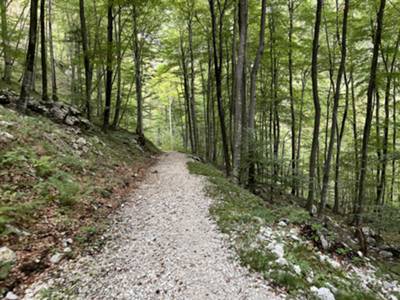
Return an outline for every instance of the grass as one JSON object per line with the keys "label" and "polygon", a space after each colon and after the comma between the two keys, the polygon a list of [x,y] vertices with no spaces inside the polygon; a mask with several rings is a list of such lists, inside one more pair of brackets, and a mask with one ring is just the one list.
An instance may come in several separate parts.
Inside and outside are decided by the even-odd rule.
{"label": "grass", "polygon": [[[76,253],[89,246],[96,249],[102,245],[96,238],[104,229],[107,222],[106,216],[123,201],[123,197],[135,179],[140,177],[141,169],[145,169],[153,160],[151,156],[160,152],[148,140],[143,152],[136,143],[134,134],[122,130],[105,133],[95,126],[89,130],[85,131],[59,124],[43,116],[37,115],[22,115],[11,109],[0,106],[0,120],[5,121],[0,127],[0,132],[6,132],[15,138],[10,141],[0,144],[0,244],[19,252],[19,262],[28,262],[48,254],[48,250],[63,251],[62,239],[67,236],[74,240],[72,253]],[[14,266],[0,265],[0,294],[4,287],[13,287],[24,282],[29,277],[16,269],[22,266],[18,264]],[[85,149],[77,144],[78,139],[85,139]]]}
{"label": "grass", "polygon": [[[78,136],[68,131],[66,126],[57,124],[42,116],[23,116],[12,110],[0,106],[0,119],[11,123],[12,125],[0,129],[14,136],[14,140],[7,144],[0,146],[0,235],[5,229],[5,225],[10,224],[28,226],[42,208],[55,204],[63,213],[66,208],[73,208],[82,201],[88,201],[97,197],[97,186],[112,191],[112,187],[117,187],[124,183],[126,175],[116,173],[108,180],[104,180],[102,174],[112,173],[136,163],[145,162],[146,154],[142,153],[136,145],[131,134],[124,131],[105,133],[95,128],[88,132],[83,132]],[[88,143],[88,151],[79,155],[72,146],[77,137],[83,137]],[[157,150],[149,141],[148,145],[154,154]]]}
{"label": "grass", "polygon": [[[209,184],[206,188],[207,194],[216,200],[210,209],[210,213],[216,221],[221,231],[231,236],[233,244],[242,264],[252,270],[263,274],[265,279],[269,281],[274,285],[284,288],[290,297],[296,298],[302,296],[312,300],[310,289],[312,286],[321,287],[327,287],[331,285],[336,288],[335,297],[339,300],[353,299],[358,300],[367,299],[365,300],[381,299],[375,287],[368,291],[362,290],[358,277],[348,277],[347,271],[334,267],[329,263],[320,259],[312,243],[307,243],[289,240],[280,240],[284,245],[285,255],[288,265],[284,266],[276,264],[276,258],[267,247],[267,242],[261,242],[257,240],[257,234],[262,226],[276,228],[279,221],[284,219],[293,227],[310,223],[312,229],[318,230],[321,225],[313,220],[305,210],[297,206],[291,205],[286,202],[270,204],[230,181],[218,170],[211,165],[198,162],[188,162],[188,168],[191,173],[208,177]],[[293,269],[294,264],[300,267],[301,273],[297,274]],[[381,273],[385,273],[383,265]],[[310,273],[314,275],[311,279]]]}

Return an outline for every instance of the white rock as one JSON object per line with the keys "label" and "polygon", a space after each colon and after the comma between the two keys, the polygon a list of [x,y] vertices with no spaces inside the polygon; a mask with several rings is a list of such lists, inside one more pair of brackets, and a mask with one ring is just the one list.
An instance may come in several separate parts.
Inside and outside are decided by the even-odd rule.
{"label": "white rock", "polygon": [[323,234],[319,234],[319,238],[321,242],[322,247],[325,251],[326,250],[329,248],[329,242],[328,242]]}
{"label": "white rock", "polygon": [[289,265],[288,264],[288,263],[286,259],[282,257],[279,258],[275,261],[278,265],[283,266]]}
{"label": "white rock", "polygon": [[361,257],[363,257],[363,253],[361,251],[357,251],[357,254]]}
{"label": "white rock", "polygon": [[321,300],[335,300],[335,298],[333,294],[330,290],[330,289],[324,287],[320,288],[314,286],[310,288],[312,289],[311,290],[316,297]]}
{"label": "white rock", "polygon": [[293,268],[295,272],[297,275],[301,275],[302,270],[301,270],[300,266],[296,265],[293,265]]}
{"label": "white rock", "polygon": [[326,287],[328,288],[335,294],[337,293],[338,289],[330,283],[328,283],[330,282],[326,283]]}
{"label": "white rock", "polygon": [[278,226],[282,227],[286,227],[287,226],[286,222],[282,221],[281,220],[278,224]]}
{"label": "white rock", "polygon": [[2,120],[0,122],[0,126],[7,127],[11,127],[15,125],[15,124],[14,122],[10,122]]}
{"label": "white rock", "polygon": [[80,137],[76,142],[77,144],[82,145],[86,145],[87,143],[87,141],[82,137]]}
{"label": "white rock", "polygon": [[15,139],[15,137],[7,132],[0,132],[0,142],[5,143],[6,143]]}
{"label": "white rock", "polygon": [[273,241],[273,242],[269,244],[267,248],[274,254],[279,258],[284,257],[284,245],[275,241]]}
{"label": "white rock", "polygon": [[17,300],[19,299],[17,295],[10,291],[8,292],[7,293],[5,299],[10,300]]}
{"label": "white rock", "polygon": [[317,207],[314,205],[312,205],[311,214],[314,215],[317,213]]}
{"label": "white rock", "polygon": [[3,263],[15,263],[17,258],[15,252],[13,251],[7,247],[3,246],[4,247],[0,247],[0,262]]}
{"label": "white rock", "polygon": [[54,254],[52,257],[51,255],[50,262],[53,264],[58,264],[61,260],[63,258],[63,254],[59,253]]}
{"label": "white rock", "polygon": [[379,251],[379,255],[383,257],[384,258],[391,258],[393,257],[393,253],[389,251],[384,250],[380,250],[382,251]]}
{"label": "white rock", "polygon": [[66,247],[66,249],[65,247],[63,251],[64,253],[68,253],[72,252],[72,249],[70,247]]}

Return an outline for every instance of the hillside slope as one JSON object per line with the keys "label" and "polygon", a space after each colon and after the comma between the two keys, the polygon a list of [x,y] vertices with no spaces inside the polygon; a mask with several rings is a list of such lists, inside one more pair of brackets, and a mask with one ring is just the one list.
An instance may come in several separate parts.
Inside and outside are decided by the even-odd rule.
{"label": "hillside slope", "polygon": [[206,176],[209,182],[207,193],[216,200],[210,211],[219,226],[221,231],[229,235],[232,246],[239,256],[242,264],[259,273],[272,285],[284,289],[290,299],[357,300],[388,299],[395,300],[400,298],[400,259],[393,254],[389,257],[389,251],[386,251],[386,256],[370,254],[366,257],[357,247],[357,243],[352,236],[352,228],[340,223],[337,217],[327,217],[325,221],[311,217],[307,211],[301,207],[275,195],[268,199],[275,198],[273,202],[265,200],[230,182],[221,172],[210,165],[192,161],[188,165],[190,171],[195,174]]}
{"label": "hillside slope", "polygon": [[[95,126],[87,123],[87,129],[58,123],[48,117],[31,112],[27,115],[21,115],[10,107],[12,103],[6,106],[0,105],[0,281],[1,296],[11,290],[16,290],[33,281],[36,275],[49,267],[57,264],[62,259],[72,257],[86,247],[101,230],[106,221],[105,217],[121,204],[126,194],[135,187],[135,182],[141,179],[149,165],[154,162],[158,151],[148,140],[143,148],[138,143],[135,135],[125,131],[112,131],[105,133]],[[0,98],[5,99],[4,93],[0,93]]]}

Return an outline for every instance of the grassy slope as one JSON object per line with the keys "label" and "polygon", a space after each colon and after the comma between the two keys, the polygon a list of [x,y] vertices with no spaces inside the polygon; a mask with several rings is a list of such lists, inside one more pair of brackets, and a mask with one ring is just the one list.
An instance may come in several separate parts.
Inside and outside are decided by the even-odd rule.
{"label": "grassy slope", "polygon": [[122,131],[117,131],[106,134],[95,128],[86,132],[79,129],[57,124],[42,116],[24,116],[0,105],[0,132],[11,134],[15,139],[6,143],[0,143],[0,245],[9,247],[18,254],[17,264],[13,266],[0,266],[0,288],[12,288],[33,280],[35,275],[49,266],[49,257],[57,251],[63,251],[62,241],[68,238],[73,238],[73,252],[67,255],[73,256],[101,230],[105,217],[120,204],[124,196],[142,176],[148,165],[152,163],[158,150],[148,142],[144,152],[136,145],[133,134]]}
{"label": "grassy slope", "polygon": [[[223,174],[210,165],[194,162],[188,162],[189,171],[195,174],[207,176],[210,183],[207,189],[207,193],[216,200],[210,211],[222,231],[230,236],[232,240],[232,244],[239,256],[242,264],[260,273],[273,284],[285,289],[289,295],[295,298],[301,295],[309,299],[313,298],[310,288],[315,287],[334,286],[337,290],[335,294],[336,299],[383,299],[378,286],[372,286],[367,290],[362,287],[362,281],[359,277],[351,275],[343,269],[332,266],[329,260],[323,261],[319,259],[322,255],[312,242],[305,242],[302,236],[300,242],[290,238],[291,233],[298,231],[305,223],[316,227],[321,225],[316,220],[312,220],[306,211],[298,207],[267,203],[262,199],[241,188],[224,178]],[[284,244],[285,258],[290,265],[283,266],[276,263],[276,257],[268,248],[269,240],[259,240],[259,232],[264,228],[271,229],[277,233],[273,239]],[[387,269],[383,268],[376,263],[379,276],[384,276],[390,281],[398,278]],[[343,262],[342,266],[352,264],[361,266],[364,262],[355,257],[353,261]],[[283,219],[287,219],[288,227],[282,228],[276,224]],[[294,264],[302,269],[300,275],[293,271]],[[310,281],[310,273],[315,274]],[[339,256],[335,258],[342,260]]]}

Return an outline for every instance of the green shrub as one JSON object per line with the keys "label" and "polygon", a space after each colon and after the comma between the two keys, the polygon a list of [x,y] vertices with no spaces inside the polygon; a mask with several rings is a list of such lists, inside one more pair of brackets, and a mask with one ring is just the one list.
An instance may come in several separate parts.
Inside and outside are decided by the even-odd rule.
{"label": "green shrub", "polygon": [[80,190],[80,186],[74,182],[72,177],[67,173],[59,171],[50,177],[45,181],[36,186],[42,196],[43,197],[51,201],[52,200],[57,201],[61,206],[66,207],[70,207],[74,206],[77,200],[76,197]]}

